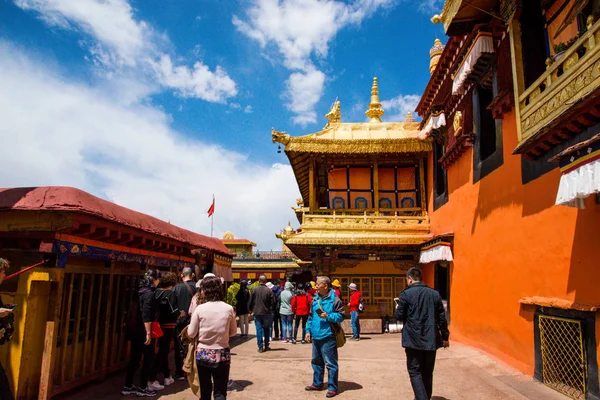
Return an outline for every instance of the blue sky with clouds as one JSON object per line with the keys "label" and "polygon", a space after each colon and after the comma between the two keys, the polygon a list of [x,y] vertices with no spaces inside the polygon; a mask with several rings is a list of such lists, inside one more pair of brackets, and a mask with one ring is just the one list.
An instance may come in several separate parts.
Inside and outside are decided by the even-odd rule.
{"label": "blue sky with clouds", "polygon": [[110,200],[201,233],[211,233],[206,213],[214,192],[216,197],[215,236],[227,231],[256,241],[261,249],[278,249],[281,245],[273,235],[294,218],[291,208],[299,194],[285,154],[278,154],[270,139],[270,127],[298,136],[321,130],[332,101],[340,98],[343,121],[364,121],[373,75],[379,78],[381,99],[386,109],[385,121],[402,120],[407,111],[414,108],[429,78],[428,51],[436,37],[444,38],[442,28],[432,24],[428,19],[442,8],[442,1],[367,0],[0,0],[0,108],[3,114],[0,135],[4,149],[12,149],[0,159],[0,183],[1,187],[56,185],[74,186]]}

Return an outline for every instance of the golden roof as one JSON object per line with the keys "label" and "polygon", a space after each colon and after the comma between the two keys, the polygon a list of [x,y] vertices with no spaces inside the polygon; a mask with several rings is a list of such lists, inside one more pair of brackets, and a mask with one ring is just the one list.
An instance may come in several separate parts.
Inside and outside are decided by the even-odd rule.
{"label": "golden roof", "polygon": [[413,121],[409,118],[403,122],[382,122],[380,118],[384,113],[378,95],[378,83],[375,77],[371,92],[371,101],[366,115],[371,118],[369,122],[342,122],[340,104],[339,100],[335,101],[330,112],[326,116],[328,122],[322,130],[307,135],[294,137],[284,132],[279,132],[272,128],[272,141],[280,143],[285,146],[285,152],[289,159],[304,199],[308,199],[308,185],[309,159],[312,154],[336,154],[345,155],[368,156],[380,154],[389,154],[425,153],[432,150],[432,143],[430,139],[423,141],[417,139],[420,123]]}

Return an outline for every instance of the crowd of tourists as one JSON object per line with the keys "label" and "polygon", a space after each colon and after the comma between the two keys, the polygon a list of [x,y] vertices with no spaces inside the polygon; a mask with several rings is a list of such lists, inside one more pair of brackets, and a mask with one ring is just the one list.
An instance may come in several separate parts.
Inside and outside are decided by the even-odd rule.
{"label": "crowd of tourists", "polygon": [[[247,338],[250,316],[256,327],[256,341],[259,353],[268,352],[273,341],[298,344],[298,334],[301,326],[300,344],[312,344],[311,364],[313,371],[312,383],[305,387],[306,391],[326,391],[325,397],[334,397],[339,393],[338,378],[339,373],[338,350],[346,340],[340,325],[345,316],[345,305],[349,307],[353,340],[360,341],[360,313],[364,311],[364,302],[356,284],[348,284],[349,297],[344,305],[339,281],[320,276],[308,284],[285,282],[282,289],[279,281],[269,282],[263,274],[254,285],[246,281],[240,281],[233,306],[225,302],[225,292],[222,279],[208,273],[196,282],[192,268],[183,268],[179,284],[176,274],[152,269],[146,272],[139,285],[138,296],[130,308],[127,336],[131,343],[131,357],[122,394],[151,397],[178,380],[187,380],[192,390],[201,400],[226,399],[228,387],[232,382],[229,378],[231,358],[229,341],[237,332],[238,319],[241,339]],[[406,349],[408,370],[416,400],[431,399],[436,349],[448,346],[448,331],[440,295],[422,283],[420,269],[414,268],[407,272],[408,287],[400,296],[395,315],[397,320],[404,323],[402,344]],[[173,342],[175,350],[175,366],[172,370],[169,365],[169,352]],[[142,359],[139,384],[135,385],[133,379]]]}

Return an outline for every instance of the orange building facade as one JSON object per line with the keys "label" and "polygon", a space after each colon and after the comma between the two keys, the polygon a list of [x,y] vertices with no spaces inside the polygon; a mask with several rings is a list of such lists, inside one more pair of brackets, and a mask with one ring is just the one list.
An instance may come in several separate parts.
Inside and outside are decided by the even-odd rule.
{"label": "orange building facade", "polygon": [[[445,47],[432,49],[432,75],[417,110],[423,118],[421,139],[432,140],[434,150],[428,157],[427,193],[431,230],[434,235],[446,234],[452,250],[451,261],[439,261],[422,264],[426,282],[442,292],[449,305],[451,339],[482,349],[572,398],[598,399],[599,310],[600,208],[599,201],[600,175],[596,173],[600,135],[600,24],[594,21],[598,2],[530,1],[448,1],[432,22],[443,22],[449,37]],[[564,40],[570,45],[563,55],[556,43]],[[579,188],[575,194],[569,193],[574,185]]]}

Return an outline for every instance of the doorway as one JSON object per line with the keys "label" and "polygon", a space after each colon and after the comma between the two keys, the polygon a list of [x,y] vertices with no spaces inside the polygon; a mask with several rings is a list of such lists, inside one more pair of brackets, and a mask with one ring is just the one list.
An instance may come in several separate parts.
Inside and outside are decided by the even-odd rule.
{"label": "doorway", "polygon": [[438,291],[442,299],[446,314],[446,318],[449,325],[450,323],[450,305],[449,301],[450,291],[450,267],[448,262],[439,262],[435,265],[434,289]]}

